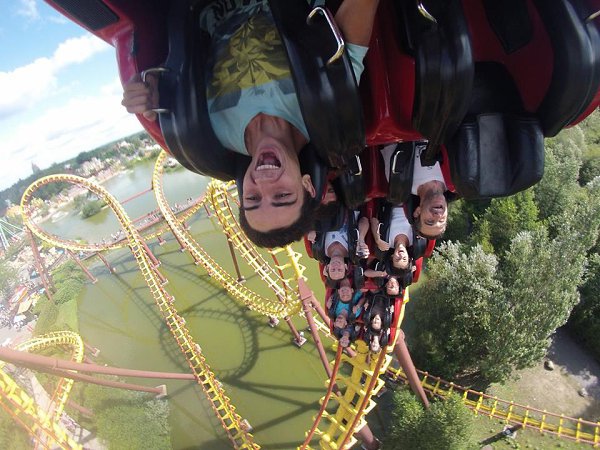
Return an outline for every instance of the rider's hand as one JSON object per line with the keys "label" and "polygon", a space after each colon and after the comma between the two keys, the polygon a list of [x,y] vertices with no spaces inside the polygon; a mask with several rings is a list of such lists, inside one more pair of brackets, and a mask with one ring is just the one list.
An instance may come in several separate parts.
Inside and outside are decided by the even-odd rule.
{"label": "rider's hand", "polygon": [[158,108],[159,104],[158,83],[158,78],[153,74],[146,75],[146,83],[142,82],[140,75],[136,74],[125,84],[122,103],[130,113],[141,114],[147,119],[151,121],[157,119],[157,114],[152,109]]}

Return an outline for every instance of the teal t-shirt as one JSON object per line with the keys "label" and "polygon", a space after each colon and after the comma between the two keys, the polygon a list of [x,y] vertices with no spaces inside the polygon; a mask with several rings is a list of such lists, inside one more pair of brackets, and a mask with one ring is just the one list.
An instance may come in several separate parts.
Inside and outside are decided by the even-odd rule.
{"label": "teal t-shirt", "polygon": [[[244,132],[251,119],[259,113],[280,117],[292,124],[308,139],[308,133],[302,117],[284,47],[273,21],[267,0],[217,0],[209,5],[202,13],[200,26],[212,36],[212,50],[207,87],[208,106],[211,123],[218,139],[224,147],[247,155],[244,139]],[[347,44],[346,49],[351,60],[356,79],[360,79],[364,67],[362,61],[367,51],[366,47]]]}

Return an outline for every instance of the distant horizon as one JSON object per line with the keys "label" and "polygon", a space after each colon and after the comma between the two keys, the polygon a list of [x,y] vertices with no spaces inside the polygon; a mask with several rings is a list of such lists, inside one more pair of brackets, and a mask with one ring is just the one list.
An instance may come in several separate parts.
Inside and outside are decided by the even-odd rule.
{"label": "distant horizon", "polygon": [[[93,152],[100,149],[104,147],[109,147],[116,144],[121,141],[129,139],[137,135],[141,134],[145,134],[154,141],[144,128],[139,131],[123,137],[114,139],[114,140],[101,145],[99,145],[92,149],[82,151],[78,153],[74,156],[64,159],[63,161],[51,163],[48,167],[43,168],[38,166],[41,172],[45,172],[53,166],[56,165],[62,165],[67,163],[77,158],[80,154],[89,152]],[[35,174],[31,168],[31,173],[23,178],[19,179],[6,188],[0,189],[0,195],[11,189],[20,183],[22,183]],[[33,160],[32,163],[36,163]]]}

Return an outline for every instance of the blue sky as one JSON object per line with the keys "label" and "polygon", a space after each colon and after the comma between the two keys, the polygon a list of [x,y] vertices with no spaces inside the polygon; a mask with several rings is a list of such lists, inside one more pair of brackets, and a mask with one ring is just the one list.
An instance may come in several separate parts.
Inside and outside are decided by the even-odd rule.
{"label": "blue sky", "polygon": [[30,175],[32,161],[42,169],[75,156],[80,152],[90,150],[109,142],[134,133],[142,129],[135,116],[128,114],[121,105],[122,88],[119,80],[114,49],[82,28],[69,21],[41,0],[0,0],[0,104],[0,150],[4,163],[0,165],[0,190],[7,188],[19,179]]}

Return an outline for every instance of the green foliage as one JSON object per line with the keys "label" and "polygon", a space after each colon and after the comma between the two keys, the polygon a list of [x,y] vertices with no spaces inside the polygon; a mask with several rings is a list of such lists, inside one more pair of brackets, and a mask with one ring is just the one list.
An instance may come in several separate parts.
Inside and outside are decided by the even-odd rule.
{"label": "green foliage", "polygon": [[86,397],[85,406],[93,410],[95,414],[95,421],[97,434],[100,439],[107,443],[109,449],[170,449],[170,428],[168,424],[168,403],[163,400],[149,399],[149,394],[130,391],[114,390],[97,386],[91,386],[86,391]]}
{"label": "green foliage", "polygon": [[454,243],[443,243],[439,251],[428,261],[428,280],[420,289],[413,307],[414,332],[412,337],[413,353],[417,366],[443,376],[451,378],[460,373],[480,372],[482,363],[487,362],[489,357],[488,341],[498,317],[502,312],[503,292],[504,288],[496,277],[498,259],[492,254],[486,254],[480,246],[469,249],[465,245]]}
{"label": "green foliage", "polygon": [[77,264],[77,263],[72,260],[69,260],[64,263],[52,273],[52,277],[56,288],[59,290],[61,289],[63,283],[74,281],[78,281],[82,286],[86,280],[86,276]]}
{"label": "green foliage", "polygon": [[26,430],[15,421],[4,409],[0,409],[0,448],[7,450],[21,450],[31,448],[31,441],[29,435]]}
{"label": "green foliage", "polygon": [[9,298],[17,282],[17,278],[18,274],[17,270],[3,260],[4,261],[0,261],[0,294],[5,298]]}
{"label": "green foliage", "polygon": [[81,214],[83,218],[88,218],[100,212],[105,204],[102,200],[93,200],[87,202],[81,209]]}
{"label": "green foliage", "polygon": [[487,252],[494,252],[499,256],[503,255],[518,232],[537,229],[539,225],[538,220],[538,209],[535,203],[532,190],[528,190],[510,197],[498,199],[493,199],[481,218],[476,222],[472,242],[481,244]]}
{"label": "green foliage", "polygon": [[47,301],[42,304],[40,309],[40,313],[35,325],[34,335],[37,336],[45,334],[55,330],[55,326],[58,316],[59,312],[58,307],[51,302]]}
{"label": "green foliage", "polygon": [[[513,370],[530,366],[543,357],[548,345],[548,338],[556,328],[565,324],[572,309],[578,302],[577,287],[582,283],[587,253],[595,243],[600,225],[600,179],[584,187],[570,203],[570,208],[553,217],[554,235],[550,236],[544,225],[531,220],[523,222],[520,226],[532,225],[532,231],[518,233],[510,240],[495,245],[506,248],[501,258],[493,254],[486,254],[481,246],[469,247],[464,244],[445,243],[428,263],[428,282],[422,286],[414,306],[414,354],[418,366],[446,377],[453,378],[458,375],[474,375],[491,382],[505,380]],[[501,220],[502,227],[488,233],[490,242],[503,228],[510,231],[511,224]]]}
{"label": "green foliage", "polygon": [[600,156],[600,113],[597,109],[593,114],[590,115],[578,125],[585,135],[585,139],[587,144],[586,155],[587,157],[593,156],[597,157]]}
{"label": "green foliage", "polygon": [[74,207],[76,210],[81,211],[81,210],[86,203],[87,201],[87,195],[83,194],[79,195],[74,198]]}
{"label": "green foliage", "polygon": [[545,166],[544,177],[534,188],[536,203],[539,209],[541,219],[547,219],[553,216],[560,215],[564,209],[569,209],[572,202],[577,200],[580,189],[578,182],[579,173],[582,162],[581,149],[576,145],[574,140],[562,137],[562,133],[555,138],[546,140],[545,153]]}
{"label": "green foliage", "polygon": [[595,157],[584,160],[580,170],[579,181],[580,185],[585,185],[596,177],[600,175],[600,156]]}
{"label": "green foliage", "polygon": [[58,312],[55,323],[52,327],[52,331],[69,330],[76,332],[79,332],[78,310],[78,306],[76,301],[72,301],[57,305],[58,308]]}
{"label": "green foliage", "polygon": [[452,395],[445,401],[438,400],[433,402],[429,409],[425,410],[422,405],[413,394],[406,390],[400,390],[394,393],[391,429],[384,443],[384,448],[395,450],[413,449],[418,450],[460,450],[477,448],[473,436],[473,415],[462,403],[460,398],[456,395]]}

